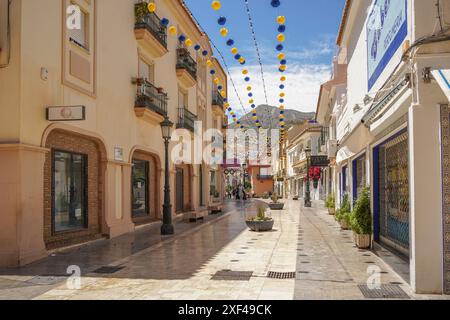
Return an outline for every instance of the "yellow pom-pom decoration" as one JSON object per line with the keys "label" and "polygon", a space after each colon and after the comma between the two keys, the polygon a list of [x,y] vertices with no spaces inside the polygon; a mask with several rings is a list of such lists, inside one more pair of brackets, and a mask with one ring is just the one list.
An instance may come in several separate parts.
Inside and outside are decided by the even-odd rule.
{"label": "yellow pom-pom decoration", "polygon": [[226,108],[227,108],[231,105],[229,103],[225,103],[224,106]]}
{"label": "yellow pom-pom decoration", "polygon": [[283,76],[279,79],[283,82],[286,81],[286,77],[284,76]]}
{"label": "yellow pom-pom decoration", "polygon": [[248,73],[248,70],[246,69],[241,72],[245,75],[249,74]]}
{"label": "yellow pom-pom decoration", "polygon": [[277,23],[281,25],[285,24],[286,20],[285,16],[280,16],[278,17],[277,18]]}
{"label": "yellow pom-pom decoration", "polygon": [[232,115],[235,115],[234,111],[232,111],[231,110],[230,115],[234,116]]}
{"label": "yellow pom-pom decoration", "polygon": [[277,40],[280,42],[284,42],[286,39],[285,35],[280,33],[277,37]]}
{"label": "yellow pom-pom decoration", "polygon": [[220,93],[223,98],[227,97],[226,96],[226,93],[223,89],[221,92],[222,93]]}
{"label": "yellow pom-pom decoration", "polygon": [[169,34],[172,36],[178,35],[177,34],[177,28],[174,26],[170,26],[168,29]]}
{"label": "yellow pom-pom decoration", "polygon": [[192,40],[188,38],[188,39],[185,40],[185,44],[187,47],[191,47],[193,44]]}
{"label": "yellow pom-pom decoration", "polygon": [[258,119],[256,118],[258,117],[254,116],[251,118],[256,121]]}
{"label": "yellow pom-pom decoration", "polygon": [[280,105],[280,109],[283,110],[285,109],[285,106],[284,105]]}
{"label": "yellow pom-pom decoration", "polygon": [[280,68],[280,70],[285,71],[287,67],[285,66],[287,65],[281,65]]}
{"label": "yellow pom-pom decoration", "polygon": [[211,7],[212,5],[213,10],[217,10],[216,11],[221,9],[221,2],[219,1],[213,1]]}
{"label": "yellow pom-pom decoration", "polygon": [[238,49],[234,47],[234,48],[231,49],[232,54],[237,54],[238,53]]}
{"label": "yellow pom-pom decoration", "polygon": [[285,97],[285,93],[280,93],[280,97],[282,98]]}
{"label": "yellow pom-pom decoration", "polygon": [[279,61],[280,60],[284,60],[285,58],[285,54],[284,53],[280,53],[278,56]]}
{"label": "yellow pom-pom decoration", "polygon": [[247,88],[247,91],[251,91],[252,89],[251,85],[250,87],[249,85]]}
{"label": "yellow pom-pom decoration", "polygon": [[149,12],[152,13],[154,13],[156,10],[156,4],[154,3],[149,3],[147,7]]}
{"label": "yellow pom-pom decoration", "polygon": [[228,30],[227,28],[221,28],[220,30],[220,34],[224,37],[226,37],[227,36],[229,31]]}
{"label": "yellow pom-pom decoration", "polygon": [[253,104],[254,102],[253,98],[252,100],[251,98],[249,101],[250,104]]}
{"label": "yellow pom-pom decoration", "polygon": [[241,57],[238,61],[240,62],[238,63],[244,63],[245,62],[245,58]]}
{"label": "yellow pom-pom decoration", "polygon": [[206,65],[209,67],[211,67],[213,64],[211,60],[207,60]]}
{"label": "yellow pom-pom decoration", "polygon": [[219,84],[220,81],[219,78],[215,78],[214,81],[215,84]]}

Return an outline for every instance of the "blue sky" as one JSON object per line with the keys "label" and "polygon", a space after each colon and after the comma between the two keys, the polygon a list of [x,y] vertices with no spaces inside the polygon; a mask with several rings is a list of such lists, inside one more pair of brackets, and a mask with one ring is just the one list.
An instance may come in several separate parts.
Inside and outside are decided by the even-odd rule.
{"label": "blue sky", "polygon": [[[257,38],[260,47],[264,68],[270,105],[278,105],[279,79],[277,52],[274,48],[277,44],[276,36],[278,35],[276,17],[283,14],[286,18],[286,40],[284,44],[286,57],[288,64],[286,88],[286,108],[302,111],[315,111],[317,98],[321,83],[329,79],[331,62],[335,49],[335,40],[340,21],[345,0],[281,0],[281,6],[275,10],[270,4],[270,0],[249,0]],[[229,66],[233,79],[236,83],[239,94],[243,100],[246,111],[250,111],[246,90],[247,84],[241,74],[242,67],[234,59],[225,41],[230,38],[235,39],[235,45],[247,61],[246,67],[250,70],[255,101],[257,105],[266,103],[256,53],[251,34],[244,0],[221,0],[222,6],[221,11],[214,11],[211,7],[212,0],[184,0],[210,37],[223,53]],[[226,26],[229,30],[229,35],[225,38],[220,35],[217,21],[220,16],[225,16],[227,20]],[[230,85],[229,98],[234,109],[238,112],[243,112]]]}

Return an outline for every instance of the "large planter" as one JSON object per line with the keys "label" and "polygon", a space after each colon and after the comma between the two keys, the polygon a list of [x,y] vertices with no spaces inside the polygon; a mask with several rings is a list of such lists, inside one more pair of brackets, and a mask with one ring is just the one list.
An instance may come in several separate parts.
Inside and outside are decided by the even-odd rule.
{"label": "large planter", "polygon": [[328,208],[328,211],[330,215],[335,215],[336,211],[336,209],[334,208]]}
{"label": "large planter", "polygon": [[344,230],[349,230],[350,228],[349,224],[348,223],[345,219],[342,219],[340,222],[341,228]]}
{"label": "large planter", "polygon": [[249,228],[250,229],[255,232],[264,232],[271,231],[273,228],[274,224],[274,220],[264,221],[251,221],[249,220],[245,222]]}
{"label": "large planter", "polygon": [[299,199],[299,197],[297,196],[295,197],[293,197],[294,202],[295,201],[298,201]]}
{"label": "large planter", "polygon": [[371,246],[371,236],[369,235],[361,235],[354,233],[354,238],[356,246],[360,249],[369,249]]}
{"label": "large planter", "polygon": [[283,210],[284,208],[284,203],[270,203],[268,204],[270,209],[273,210]]}

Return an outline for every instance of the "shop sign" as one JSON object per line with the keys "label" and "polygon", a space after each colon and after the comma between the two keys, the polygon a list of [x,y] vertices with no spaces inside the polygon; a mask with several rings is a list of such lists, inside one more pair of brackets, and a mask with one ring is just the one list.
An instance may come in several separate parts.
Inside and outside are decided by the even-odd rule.
{"label": "shop sign", "polygon": [[327,167],[330,165],[330,161],[328,157],[329,156],[313,156],[311,157],[310,166],[313,167]]}
{"label": "shop sign", "polygon": [[367,46],[369,90],[370,91],[388,64],[394,56],[406,38],[408,33],[407,18],[407,0],[398,0],[392,1],[378,0],[374,0],[367,22]]}

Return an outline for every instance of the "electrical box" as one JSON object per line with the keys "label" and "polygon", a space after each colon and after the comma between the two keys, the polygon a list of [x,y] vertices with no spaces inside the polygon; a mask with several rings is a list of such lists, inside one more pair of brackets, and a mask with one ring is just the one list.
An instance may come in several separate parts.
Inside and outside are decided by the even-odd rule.
{"label": "electrical box", "polygon": [[441,16],[443,24],[447,27],[450,27],[450,0],[442,0],[440,1],[441,7],[440,12],[441,10]]}
{"label": "electrical box", "polygon": [[0,65],[6,64],[7,62],[7,57],[9,48],[8,37],[8,4],[9,0],[0,0]]}

